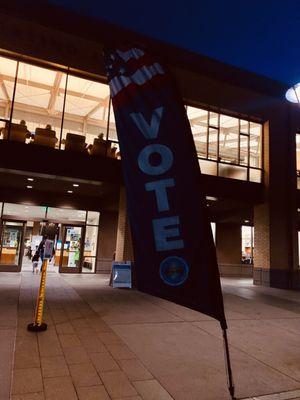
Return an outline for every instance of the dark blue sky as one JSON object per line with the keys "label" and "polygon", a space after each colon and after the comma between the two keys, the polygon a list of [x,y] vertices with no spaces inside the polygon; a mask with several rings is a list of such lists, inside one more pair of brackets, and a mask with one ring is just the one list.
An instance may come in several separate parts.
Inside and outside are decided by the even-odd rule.
{"label": "dark blue sky", "polygon": [[105,19],[136,31],[180,46],[225,62],[292,85],[300,80],[300,0],[173,0],[153,0],[149,1],[141,0],[106,1],[96,0],[49,0],[49,1],[97,18]]}

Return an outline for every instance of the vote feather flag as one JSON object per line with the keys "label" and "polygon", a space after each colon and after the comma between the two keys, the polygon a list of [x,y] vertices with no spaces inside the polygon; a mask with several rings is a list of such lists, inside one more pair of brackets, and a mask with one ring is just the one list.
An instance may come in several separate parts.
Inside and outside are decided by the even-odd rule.
{"label": "vote feather flag", "polygon": [[206,203],[198,160],[191,130],[184,105],[172,77],[165,67],[141,48],[123,47],[105,51],[105,64],[107,72],[121,153],[127,199],[127,204],[132,234],[136,272],[137,288],[146,293],[163,298],[206,314],[220,321],[222,327],[226,330],[226,323],[219,275],[214,244],[206,210]]}

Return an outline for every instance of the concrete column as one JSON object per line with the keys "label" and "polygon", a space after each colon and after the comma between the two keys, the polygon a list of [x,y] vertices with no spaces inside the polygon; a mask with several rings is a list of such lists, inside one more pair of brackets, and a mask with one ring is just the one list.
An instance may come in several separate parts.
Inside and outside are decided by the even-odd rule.
{"label": "concrete column", "polygon": [[134,261],[132,242],[129,222],[127,213],[126,204],[126,200],[125,189],[123,186],[120,190],[119,214],[118,219],[117,242],[116,247],[116,258],[115,256],[116,261]]}
{"label": "concrete column", "polygon": [[38,221],[34,221],[33,224],[32,235],[39,235],[40,233],[40,222]]}
{"label": "concrete column", "polygon": [[111,211],[102,211],[100,214],[99,230],[98,235],[98,247],[97,258],[96,273],[110,273],[114,253],[116,250],[117,226],[118,220],[118,213]]}
{"label": "concrete column", "polygon": [[295,276],[294,271],[296,267],[295,247],[297,246],[295,221],[297,212],[296,197],[296,190],[295,137],[296,129],[291,126],[291,111],[288,104],[281,103],[270,111],[270,118],[264,127],[264,174],[265,202],[254,207],[254,284],[282,288],[290,288],[295,286],[294,280]]}
{"label": "concrete column", "polygon": [[239,224],[229,223],[216,223],[216,244],[217,256],[220,273],[223,276],[238,276],[242,275],[241,252],[241,227]]}

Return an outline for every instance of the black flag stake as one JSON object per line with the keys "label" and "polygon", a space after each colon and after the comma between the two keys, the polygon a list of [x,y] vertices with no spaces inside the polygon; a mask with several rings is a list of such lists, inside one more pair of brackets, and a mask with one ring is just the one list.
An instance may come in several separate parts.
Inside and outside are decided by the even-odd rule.
{"label": "black flag stake", "polygon": [[232,373],[230,357],[228,341],[227,333],[227,329],[222,327],[222,324],[221,326],[223,335],[224,351],[226,370],[227,374],[228,386],[229,392],[232,400],[236,400],[235,393],[235,389],[233,381],[233,377]]}

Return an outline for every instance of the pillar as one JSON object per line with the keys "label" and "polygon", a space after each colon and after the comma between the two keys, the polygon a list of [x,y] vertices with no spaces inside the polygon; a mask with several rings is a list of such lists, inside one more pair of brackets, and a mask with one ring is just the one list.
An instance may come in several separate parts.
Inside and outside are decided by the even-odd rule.
{"label": "pillar", "polygon": [[295,222],[297,217],[296,190],[295,136],[296,130],[292,123],[290,106],[282,102],[272,109],[269,120],[264,125],[264,177],[265,203],[254,206],[254,284],[287,289],[295,286],[295,271],[297,267],[296,256],[296,226]]}
{"label": "pillar", "polygon": [[240,224],[230,223],[216,223],[216,243],[217,257],[219,268],[220,274],[223,276],[238,276],[242,275],[241,252],[241,228]]}
{"label": "pillar", "polygon": [[117,229],[118,219],[118,213],[111,211],[102,211],[100,214],[99,230],[98,235],[98,243],[97,260],[96,273],[110,273],[114,254],[116,250]]}
{"label": "pillar", "polygon": [[115,256],[116,261],[133,261],[134,259],[133,252],[132,241],[129,222],[126,205],[126,198],[125,189],[123,186],[120,190],[119,212],[118,221],[117,237],[116,250],[116,258]]}

